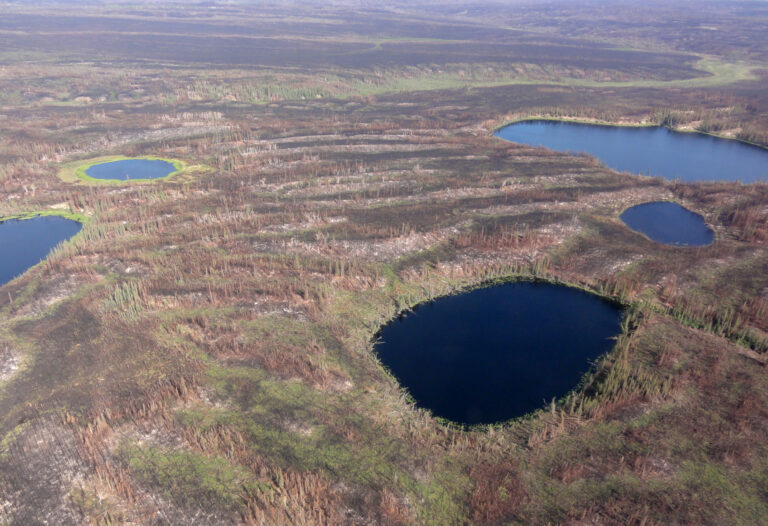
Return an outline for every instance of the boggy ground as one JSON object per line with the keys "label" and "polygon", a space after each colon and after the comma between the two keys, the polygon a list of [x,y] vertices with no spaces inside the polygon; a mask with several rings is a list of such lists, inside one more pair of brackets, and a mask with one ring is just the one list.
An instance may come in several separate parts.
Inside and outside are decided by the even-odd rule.
{"label": "boggy ground", "polygon": [[[743,81],[727,88],[571,87],[544,84],[380,94],[233,103],[221,97],[160,103],[164,87],[135,100],[54,105],[18,100],[3,107],[1,215],[64,207],[89,217],[81,234],[0,292],[0,523],[285,524],[608,524],[759,523],[766,514],[768,385],[765,374],[768,322],[768,185],[685,184],[615,173],[588,157],[507,143],[489,135],[495,125],[526,114],[681,124],[711,115],[729,131],[749,125],[758,139],[765,132],[768,107],[760,81]],[[372,355],[371,339],[383,321],[417,302],[491,279],[515,275],[534,276],[577,284],[630,303],[622,337],[577,391],[530,416],[504,425],[467,430],[446,425],[414,406]],[[162,156],[214,168],[182,179],[123,187],[79,187],[56,177],[62,163],[113,154]],[[616,217],[627,206],[655,199],[674,199],[702,214],[718,233],[714,245],[693,249],[660,246],[629,230]],[[77,85],[79,72],[58,81]],[[102,65],[105,74],[128,65]]]}

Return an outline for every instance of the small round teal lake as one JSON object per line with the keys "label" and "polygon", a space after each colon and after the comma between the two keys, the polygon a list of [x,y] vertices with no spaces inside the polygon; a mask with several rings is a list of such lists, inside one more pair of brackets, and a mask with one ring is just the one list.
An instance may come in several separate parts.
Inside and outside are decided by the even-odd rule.
{"label": "small round teal lake", "polygon": [[163,160],[133,159],[126,159],[92,165],[84,171],[87,175],[95,179],[128,181],[129,180],[151,180],[166,177],[177,170],[173,163]]}
{"label": "small round teal lake", "polygon": [[0,245],[3,257],[0,261],[0,285],[4,284],[21,274],[45,258],[52,249],[61,242],[70,238],[80,231],[82,224],[76,221],[55,216],[38,216],[23,220],[13,219],[7,220],[0,223]]}
{"label": "small round teal lake", "polygon": [[560,151],[584,152],[594,156],[613,169],[642,175],[659,176],[672,180],[692,181],[738,181],[746,183],[768,180],[768,150],[739,141],[722,139],[699,133],[687,133],[675,132],[663,127],[627,127],[596,125],[538,120],[516,122],[498,130],[494,135],[509,141],[536,146],[541,146]]}
{"label": "small round teal lake", "polygon": [[594,360],[611,349],[615,342],[613,338],[620,333],[623,310],[617,305],[602,298],[571,287],[545,283],[522,281],[487,287],[443,298],[417,306],[412,313],[397,318],[382,328],[374,350],[382,362],[408,391],[419,406],[430,410],[435,415],[461,424],[484,424],[500,422],[527,414],[566,394],[575,388]]}
{"label": "small round teal lake", "polygon": [[701,216],[673,202],[650,202],[628,208],[620,215],[620,219],[632,230],[643,233],[652,240],[660,243],[684,246],[703,246],[711,244],[714,240],[714,232],[708,226]]}

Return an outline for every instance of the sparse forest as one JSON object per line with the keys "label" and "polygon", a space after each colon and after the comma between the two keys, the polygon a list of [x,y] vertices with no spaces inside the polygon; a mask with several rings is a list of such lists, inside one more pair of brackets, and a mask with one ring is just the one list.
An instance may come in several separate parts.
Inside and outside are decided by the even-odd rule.
{"label": "sparse forest", "polygon": [[[0,290],[0,524],[574,524],[760,524],[768,509],[768,183],[689,183],[616,172],[589,155],[506,142],[491,135],[502,124],[531,116],[614,124],[657,124],[683,131],[699,131],[768,148],[768,8],[761,3],[628,2],[624,13],[585,2],[484,4],[250,3],[103,3],[76,9],[70,4],[0,3],[0,217],[56,212],[84,221],[82,231]],[[598,360],[574,391],[529,415],[493,426],[461,427],[418,407],[372,351],[381,324],[421,302],[511,277],[565,283],[614,299],[627,309],[613,350]],[[617,216],[629,206],[655,200],[673,200],[698,213],[715,230],[715,243],[695,249],[661,245],[625,227]],[[186,168],[168,179],[107,184],[76,177],[72,168],[109,155],[178,160]]]}

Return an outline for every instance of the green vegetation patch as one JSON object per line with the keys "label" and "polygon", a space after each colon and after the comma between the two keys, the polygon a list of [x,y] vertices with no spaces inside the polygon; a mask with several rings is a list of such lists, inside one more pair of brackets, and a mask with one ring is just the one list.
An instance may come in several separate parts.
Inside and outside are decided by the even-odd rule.
{"label": "green vegetation patch", "polygon": [[87,221],[88,217],[82,213],[78,213],[62,210],[42,210],[19,213],[0,217],[0,223],[9,220],[22,220],[31,219],[36,217],[55,216],[76,221],[83,224]]}
{"label": "green vegetation patch", "polygon": [[230,509],[237,508],[249,495],[272,491],[269,484],[255,480],[253,474],[219,456],[208,456],[188,450],[174,450],[153,446],[146,447],[127,443],[122,443],[118,453],[138,480],[160,491],[163,496],[172,500],[178,504],[201,507],[210,506],[223,506]]}

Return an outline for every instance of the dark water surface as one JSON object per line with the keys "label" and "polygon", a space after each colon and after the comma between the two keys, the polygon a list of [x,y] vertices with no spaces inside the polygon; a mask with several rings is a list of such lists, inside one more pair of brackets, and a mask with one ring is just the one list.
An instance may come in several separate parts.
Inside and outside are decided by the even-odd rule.
{"label": "dark water surface", "polygon": [[94,165],[86,169],[85,173],[89,176],[96,179],[118,180],[155,179],[165,177],[176,171],[176,167],[172,163],[162,160],[132,159],[102,163]]}
{"label": "dark water surface", "polygon": [[421,407],[429,409],[437,416],[465,424],[495,423],[523,415],[543,406],[553,398],[560,398],[574,388],[595,359],[614,347],[613,337],[619,334],[622,311],[619,307],[598,297],[576,289],[546,283],[514,282],[441,298],[417,307],[415,312],[393,321],[382,328],[375,352]]}
{"label": "dark water surface", "polygon": [[52,248],[76,234],[82,227],[81,223],[60,217],[52,216],[40,216],[21,220],[12,219],[0,223],[0,276],[0,285],[4,284],[23,273],[46,257]]}
{"label": "dark water surface", "polygon": [[642,233],[654,241],[661,243],[688,246],[703,246],[711,244],[714,240],[714,233],[707,225],[702,216],[691,211],[676,203],[670,202],[650,202],[628,208],[620,215],[620,219],[631,229]]}
{"label": "dark water surface", "polygon": [[694,181],[739,181],[747,183],[768,179],[768,150],[737,141],[722,139],[698,133],[685,133],[675,132],[663,127],[627,127],[595,125],[550,121],[522,121],[502,128],[494,134],[498,137],[510,141],[562,151],[585,152],[596,157],[608,166],[616,170],[638,174],[664,177],[671,180]]}

